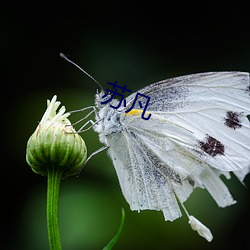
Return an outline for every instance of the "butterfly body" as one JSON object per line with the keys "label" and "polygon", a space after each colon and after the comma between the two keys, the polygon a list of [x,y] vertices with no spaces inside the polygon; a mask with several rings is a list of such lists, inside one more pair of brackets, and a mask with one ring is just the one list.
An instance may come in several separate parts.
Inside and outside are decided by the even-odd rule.
{"label": "butterfly body", "polygon": [[[104,143],[106,146],[110,146],[109,143],[109,138],[113,136],[111,135],[114,134],[121,132],[124,128],[124,127],[120,122],[121,111],[110,107],[110,104],[106,104],[101,107],[96,115],[96,119],[97,123],[94,127],[94,129],[99,135],[100,142]],[[103,92],[96,94],[96,107],[100,107],[101,96],[105,95],[104,94]],[[114,99],[113,103],[119,102],[118,101]],[[100,121],[100,122],[97,121],[101,120]]]}

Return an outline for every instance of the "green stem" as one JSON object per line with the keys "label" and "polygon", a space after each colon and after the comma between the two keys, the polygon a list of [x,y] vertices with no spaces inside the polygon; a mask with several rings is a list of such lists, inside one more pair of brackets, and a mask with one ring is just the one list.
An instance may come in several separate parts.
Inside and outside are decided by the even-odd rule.
{"label": "green stem", "polygon": [[123,227],[125,219],[125,212],[123,208],[122,209],[122,216],[120,224],[115,234],[111,240],[103,249],[104,250],[111,250],[115,244],[119,237]]}
{"label": "green stem", "polygon": [[60,234],[59,229],[59,210],[58,212],[59,205],[58,207],[59,199],[59,194],[60,182],[62,173],[61,169],[57,167],[52,167],[54,168],[48,168],[48,173],[47,194],[47,222],[48,236],[50,248],[50,250],[61,250]]}

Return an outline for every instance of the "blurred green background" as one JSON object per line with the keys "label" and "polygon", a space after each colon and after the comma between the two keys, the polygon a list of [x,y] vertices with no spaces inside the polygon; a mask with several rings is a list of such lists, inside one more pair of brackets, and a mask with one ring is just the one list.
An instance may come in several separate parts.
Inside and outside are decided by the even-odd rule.
{"label": "blurred green background", "polygon": [[[51,1],[34,2],[14,1],[1,5],[1,40],[2,132],[3,136],[2,145],[2,218],[1,249],[47,250],[48,246],[46,226],[46,178],[34,174],[25,161],[26,144],[29,137],[34,131],[46,108],[46,100],[56,94],[68,111],[92,105],[97,87],[93,81],[59,57],[59,52],[64,52],[106,87],[107,81],[115,81],[122,86],[126,84],[133,92],[148,84],[171,77],[198,72],[226,70],[250,71],[249,19],[247,9],[234,3],[223,6],[210,2],[201,6],[168,2],[103,1],[99,2]],[[249,234],[249,189],[240,184],[234,177],[226,182],[237,201],[236,205],[223,209],[218,207],[205,190],[196,190],[186,203],[187,210],[210,228],[215,238],[209,243],[192,231],[185,216],[173,222],[165,222],[161,212],[153,211],[132,212],[122,196],[114,168],[106,153],[102,152],[90,160],[79,177],[70,177],[62,181],[60,193],[60,224],[63,250],[102,249],[113,235],[119,223],[121,215],[121,206],[125,209],[126,215],[125,224],[121,235],[114,249],[225,249],[233,245],[241,249],[248,249],[247,245]],[[90,131],[82,134],[87,146],[89,154],[102,146],[94,132]],[[77,121],[82,114],[71,116],[71,121]],[[250,187],[250,176],[245,180],[246,186]]]}

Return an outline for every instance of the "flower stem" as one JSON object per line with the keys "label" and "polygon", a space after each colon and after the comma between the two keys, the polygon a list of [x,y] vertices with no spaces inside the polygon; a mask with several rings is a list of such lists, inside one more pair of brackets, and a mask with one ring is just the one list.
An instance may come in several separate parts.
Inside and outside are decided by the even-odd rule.
{"label": "flower stem", "polygon": [[59,211],[58,213],[59,204],[58,206],[59,200],[59,194],[60,182],[62,174],[63,171],[59,168],[54,166],[55,167],[49,168],[48,167],[48,172],[47,193],[47,223],[48,235],[50,250],[61,250],[60,234],[59,227]]}

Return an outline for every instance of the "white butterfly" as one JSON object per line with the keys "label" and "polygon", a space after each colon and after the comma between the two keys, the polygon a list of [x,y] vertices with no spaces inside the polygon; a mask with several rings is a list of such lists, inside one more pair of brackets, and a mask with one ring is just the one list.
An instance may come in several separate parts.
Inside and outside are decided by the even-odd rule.
{"label": "white butterfly", "polygon": [[[150,85],[138,91],[140,93],[150,97],[150,101],[146,110],[152,115],[148,121],[141,118],[142,109],[137,102],[132,111],[124,113],[133,104],[135,93],[126,98],[127,106],[114,109],[110,105],[116,106],[120,101],[113,99],[111,103],[102,106],[104,92],[96,94],[96,122],[93,127],[98,134],[101,142],[107,147],[117,173],[122,192],[132,210],[161,210],[166,220],[173,221],[182,215],[177,200],[181,203],[189,218],[192,228],[209,241],[213,239],[210,230],[193,217],[189,215],[183,205],[195,187],[206,188],[220,208],[236,203],[228,189],[219,176],[224,174],[228,179],[232,171],[241,182],[249,171],[250,173],[250,123],[247,117],[250,112],[250,89],[248,73],[236,72],[212,72],[183,76],[161,81]],[[145,99],[139,97],[138,101],[145,105]]]}
{"label": "white butterfly", "polygon": [[[103,90],[96,94],[95,106],[82,109],[94,108],[82,121],[95,111],[96,121],[89,120],[79,131],[86,131],[85,127],[88,123],[92,123],[93,128],[99,135],[99,139],[105,146],[90,155],[87,161],[95,154],[107,148],[117,173],[122,192],[130,206],[131,210],[161,210],[166,220],[173,221],[181,216],[180,204],[187,215],[192,229],[196,231],[210,242],[213,237],[209,229],[188,212],[183,204],[196,187],[206,188],[220,208],[236,203],[224,182],[220,178],[221,174],[230,179],[230,173],[234,174],[241,182],[250,171],[250,89],[249,74],[242,72],[209,72],[178,77],[157,82],[139,90],[138,93],[150,97],[150,101],[147,107],[147,115],[151,114],[150,119],[146,120],[141,117],[147,100],[139,97],[131,112],[124,112],[130,109],[137,93],[132,94],[126,98],[126,106],[115,109],[110,106],[116,107],[121,101],[114,99],[105,105],[101,104],[105,95]],[[76,66],[100,85],[97,81],[77,65],[61,54],[62,57]]]}

